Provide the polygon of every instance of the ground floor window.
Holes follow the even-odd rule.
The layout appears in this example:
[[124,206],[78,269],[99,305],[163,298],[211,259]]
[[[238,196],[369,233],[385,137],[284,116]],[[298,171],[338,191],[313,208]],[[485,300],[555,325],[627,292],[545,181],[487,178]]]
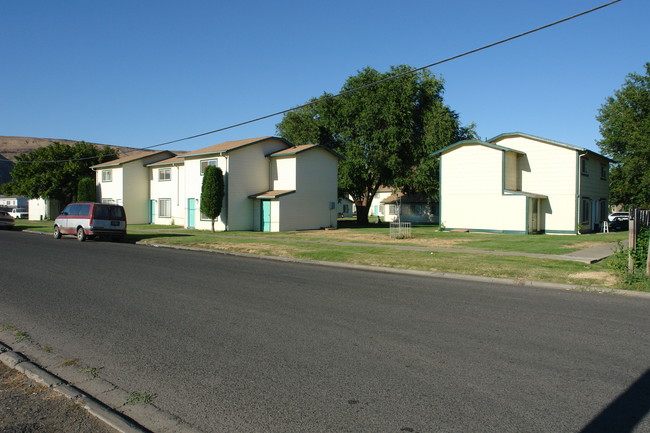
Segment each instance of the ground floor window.
[[167,218],[171,217],[171,199],[159,199],[159,217],[163,218]]
[[581,213],[581,223],[586,224],[590,222],[590,220],[591,200],[587,198],[583,198],[582,200]]

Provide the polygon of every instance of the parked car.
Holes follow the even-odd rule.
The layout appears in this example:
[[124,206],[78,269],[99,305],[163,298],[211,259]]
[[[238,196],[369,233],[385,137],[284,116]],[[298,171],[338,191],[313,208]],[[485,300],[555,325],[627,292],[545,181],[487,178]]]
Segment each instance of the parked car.
[[615,220],[617,218],[621,220],[629,220],[630,214],[629,216],[629,212],[613,212],[608,215],[608,219],[610,222]]
[[627,217],[616,217],[608,223],[610,232],[611,231],[624,231],[629,230],[629,216],[625,216]]
[[24,219],[28,218],[28,210],[24,208],[14,208],[8,213],[15,219]]
[[15,224],[15,220],[14,219],[9,213],[4,211],[0,211],[0,228],[11,229],[13,228]]
[[91,203],[72,203],[67,206],[55,220],[53,230],[54,237],[58,239],[63,235],[75,235],[80,242],[97,237],[107,237],[115,240],[119,240],[125,238],[127,225],[126,214],[122,206],[113,204]]

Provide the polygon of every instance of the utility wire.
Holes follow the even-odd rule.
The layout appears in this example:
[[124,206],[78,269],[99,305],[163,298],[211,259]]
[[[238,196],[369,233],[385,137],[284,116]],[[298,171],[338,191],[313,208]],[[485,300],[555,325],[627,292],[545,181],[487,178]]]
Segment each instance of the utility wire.
[[[398,74],[355,88],[351,89],[294,107],[256,118],[210,131],[153,145],[137,149],[138,150],[145,150],[189,140],[213,134],[263,120],[294,111],[349,94],[375,86],[388,81],[393,80],[436,66],[488,49],[563,23],[594,12],[612,5],[623,0],[614,0],[610,2],[559,20],[487,45],[417,68]],[[17,163],[44,162],[63,162],[61,161],[17,161]]]

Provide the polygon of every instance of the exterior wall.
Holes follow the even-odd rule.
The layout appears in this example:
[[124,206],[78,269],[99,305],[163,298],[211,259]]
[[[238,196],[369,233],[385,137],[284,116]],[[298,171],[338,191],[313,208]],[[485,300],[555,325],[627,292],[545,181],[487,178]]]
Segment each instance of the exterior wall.
[[532,193],[545,195],[549,198],[542,201],[541,217],[542,221],[542,229],[548,233],[575,233],[577,220],[577,189],[578,151],[524,137],[510,137],[498,141],[499,145],[525,152],[526,155],[520,157],[519,162],[521,177],[521,190]]
[[4,197],[0,197],[0,206],[6,207],[17,208],[23,208],[27,207],[29,203],[29,199],[25,197],[6,197],[2,196]]
[[212,159],[217,160],[217,166],[223,170],[226,191],[221,215],[215,222],[215,230],[253,230],[258,222],[260,212],[255,210],[255,199],[249,199],[251,195],[269,190],[270,182],[270,162],[266,155],[287,148],[287,144],[281,140],[271,139],[230,151],[224,157],[217,154],[191,157],[185,159],[186,186],[185,191],[186,200],[192,198],[197,199],[195,219],[195,228],[207,230],[211,227],[211,221],[200,219],[200,203],[201,187],[203,178],[200,172],[200,161]]
[[265,156],[288,147],[285,142],[274,139],[269,140],[249,146],[230,152],[227,199],[228,205],[228,230],[252,230],[256,221],[259,217],[259,213],[255,213],[254,209],[255,199],[249,199],[250,195],[269,190],[271,175],[270,170],[271,160]]
[[149,223],[149,181],[151,173],[149,168],[143,166],[140,160],[130,164],[125,164],[122,168],[124,195],[123,204],[129,224],[145,224]]
[[211,230],[211,221],[206,219],[201,219],[200,206],[200,201],[203,178],[200,165],[203,160],[212,160],[216,161],[216,165],[222,170],[224,177],[226,195],[222,209],[221,215],[215,221],[215,230],[224,231],[227,229],[225,216],[227,211],[228,195],[228,187],[230,174],[228,171],[229,158],[225,156],[219,156],[217,154],[198,157],[189,159],[185,159],[184,169],[185,177],[185,191],[182,205],[184,210],[184,227],[188,226],[187,215],[188,209],[187,205],[188,199],[192,199],[196,200],[195,204],[194,219],[194,228],[198,229]]
[[[585,173],[581,168],[580,181],[580,196],[581,202],[579,203],[580,215],[581,231],[595,231],[600,229],[600,224],[607,219],[609,187],[608,182],[609,168],[608,161],[602,158],[590,154],[580,157],[585,160]],[[584,215],[583,211],[582,200],[586,200],[588,212]],[[605,170],[602,174],[601,166]]]
[[[155,210],[152,221],[154,224],[181,225],[185,226],[187,211],[187,201],[185,198],[185,169],[183,165],[170,166],[159,166],[148,168],[151,172],[150,189],[150,200],[155,200]],[[171,213],[170,217],[160,217],[159,214],[160,199],[171,199]],[[159,181],[159,170],[162,168],[170,169],[172,178],[168,181]]]
[[290,157],[286,157],[272,158],[271,163],[271,169],[270,190],[296,190],[296,158],[292,156]]
[[464,229],[494,232],[526,233],[527,229],[526,203],[527,197],[520,195],[504,195],[503,190],[505,157],[503,151],[479,145],[466,145],[442,154],[441,175],[441,188],[440,221],[448,229]]
[[38,198],[39,199],[28,199],[28,216],[29,220],[54,220],[62,210],[61,204],[58,200]]
[[314,229],[318,229],[326,227],[337,227],[337,175],[338,159],[328,151],[321,149],[313,149],[291,157],[296,160],[296,193],[289,194],[280,198],[280,222],[279,231]]
[[339,197],[337,203],[337,213],[339,217],[343,217],[348,218],[352,217],[354,214],[354,205],[353,201],[347,198],[343,197]]
[[385,217],[387,213],[384,213],[384,208],[381,202],[392,195],[393,191],[390,189],[379,189],[373,198],[370,204],[368,216],[376,216]]
[[[123,167],[111,167],[104,169],[97,169],[96,174],[97,196],[97,200],[100,202],[111,199],[113,203],[123,205],[124,201],[123,190]],[[112,180],[109,182],[102,182],[102,171],[111,169],[111,174]],[[127,211],[127,218],[131,217]]]

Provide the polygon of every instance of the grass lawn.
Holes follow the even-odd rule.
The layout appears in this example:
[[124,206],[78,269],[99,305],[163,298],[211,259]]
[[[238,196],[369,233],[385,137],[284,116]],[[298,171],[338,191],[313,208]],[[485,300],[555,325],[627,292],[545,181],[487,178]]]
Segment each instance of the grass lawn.
[[[600,234],[555,236],[551,235],[515,235],[439,232],[437,226],[415,226],[412,230],[413,238],[401,240],[390,239],[388,225],[381,224],[362,227],[344,224],[337,230],[319,230],[276,233],[246,232],[213,232],[200,230],[187,230],[177,226],[141,225],[129,225],[127,240],[137,241],[275,256],[441,272],[467,274],[491,277],[541,281],[601,287],[618,287],[617,281],[608,265],[609,259],[590,265],[569,261],[538,259],[514,256],[496,256],[481,254],[463,253],[462,249],[474,249],[545,254],[564,254],[595,245],[627,239],[627,232]],[[414,251],[382,248],[381,244],[406,245],[446,248],[457,248],[459,252]],[[51,222],[21,222],[16,224],[18,229],[51,232]],[[343,246],[323,243],[328,242],[355,243],[359,245]]]

